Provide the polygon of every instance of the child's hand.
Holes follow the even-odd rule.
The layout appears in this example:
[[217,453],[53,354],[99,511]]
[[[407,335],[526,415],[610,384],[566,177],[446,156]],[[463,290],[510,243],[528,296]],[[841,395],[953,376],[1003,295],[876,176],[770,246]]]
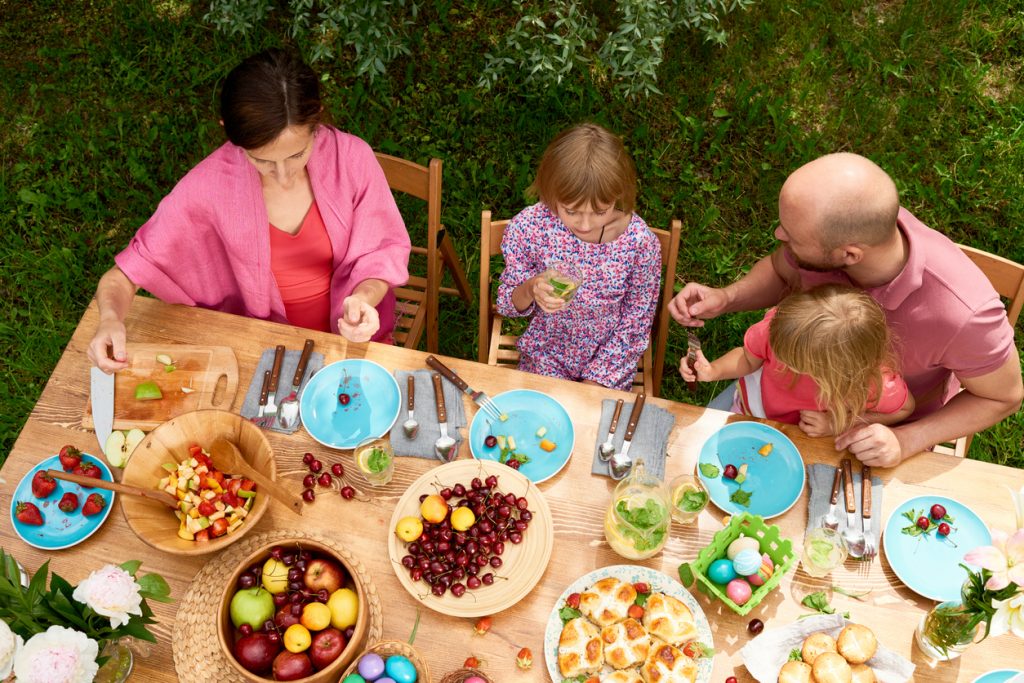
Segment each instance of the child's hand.
[[699,349],[693,370],[690,369],[687,356],[685,355],[681,358],[679,370],[684,380],[688,382],[699,381],[714,381],[718,378],[712,371],[711,364]]
[[829,436],[833,434],[833,430],[829,413],[820,411],[801,410],[800,415],[799,428],[807,435],[811,437],[816,437]]
[[554,288],[550,285],[545,278],[539,276],[533,278],[529,291],[536,305],[542,310],[547,313],[554,313],[559,311],[564,308],[567,302],[554,294]]

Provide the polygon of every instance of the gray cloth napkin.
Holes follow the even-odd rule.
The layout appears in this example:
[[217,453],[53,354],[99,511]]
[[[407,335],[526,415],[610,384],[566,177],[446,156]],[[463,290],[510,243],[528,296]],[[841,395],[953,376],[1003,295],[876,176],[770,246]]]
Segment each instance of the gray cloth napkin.
[[[271,348],[263,351],[247,392],[240,411],[241,416],[248,419],[256,416],[258,412],[260,392],[265,372],[272,369],[275,349]],[[292,391],[292,381],[301,356],[301,350],[286,350],[282,362],[275,402],[278,406]],[[310,378],[324,366],[324,355],[314,351],[310,356],[298,393],[300,397]],[[287,434],[295,433],[301,423],[300,416],[291,429],[283,429],[277,419],[269,428],[274,431]]]
[[[836,466],[824,464],[811,464],[809,468],[810,497],[808,507],[808,519],[807,530],[820,526],[820,519],[828,512],[830,495]],[[872,526],[876,539],[880,536],[882,520],[882,483],[880,477],[872,476]],[[860,466],[855,460],[853,468],[854,490],[856,505],[856,530],[860,531],[861,494],[862,492]],[[841,484],[835,516],[839,519],[839,531],[848,528],[843,488]]]
[[[393,373],[399,385],[401,397],[401,408],[399,416],[390,432],[390,442],[395,455],[435,459],[434,444],[440,436],[440,429],[437,417],[434,388],[431,378],[433,372],[425,369],[414,371],[397,371]],[[447,380],[442,380],[448,424],[448,435],[456,440],[457,448],[461,445],[463,438],[460,430],[466,426],[466,417],[461,392]],[[419,425],[419,430],[415,439],[411,440],[406,437],[401,425],[408,419],[407,400],[407,378],[411,373],[415,378],[415,395],[414,416]]]
[[[660,479],[664,479],[667,440],[676,419],[670,412],[645,402],[631,445],[629,456],[635,463],[639,457],[643,456],[647,471]],[[592,469],[593,474],[609,476],[609,462],[601,462],[599,455],[599,446],[606,440],[616,400],[607,399],[602,402],[602,413],[598,431],[598,439],[594,447]],[[621,450],[633,403],[624,403],[613,441],[617,452]]]

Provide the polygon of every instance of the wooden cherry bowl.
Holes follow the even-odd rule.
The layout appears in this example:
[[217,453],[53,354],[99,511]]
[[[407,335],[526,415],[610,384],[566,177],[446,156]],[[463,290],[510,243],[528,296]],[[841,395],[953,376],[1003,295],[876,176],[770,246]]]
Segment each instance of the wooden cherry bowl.
[[[247,461],[271,479],[276,479],[276,465],[272,449],[261,429],[235,413],[211,409],[185,413],[159,425],[138,444],[123,471],[121,483],[155,489],[168,472],[162,465],[166,463],[178,463],[189,457],[189,446],[198,445],[209,451],[214,441],[223,437],[235,443]],[[122,511],[129,527],[148,545],[169,553],[181,555],[198,555],[217,552],[235,542],[255,527],[269,505],[270,497],[257,488],[253,505],[244,521],[234,532],[204,541],[187,540],[178,536],[179,522],[174,512],[161,505],[134,496],[119,496]]]

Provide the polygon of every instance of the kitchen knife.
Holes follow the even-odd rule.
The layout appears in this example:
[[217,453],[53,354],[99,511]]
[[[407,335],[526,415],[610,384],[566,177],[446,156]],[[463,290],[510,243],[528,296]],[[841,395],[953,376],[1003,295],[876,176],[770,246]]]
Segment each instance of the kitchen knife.
[[113,426],[115,374],[108,374],[93,365],[91,369],[90,389],[92,414],[95,432],[100,448],[102,454],[106,441],[112,432]]

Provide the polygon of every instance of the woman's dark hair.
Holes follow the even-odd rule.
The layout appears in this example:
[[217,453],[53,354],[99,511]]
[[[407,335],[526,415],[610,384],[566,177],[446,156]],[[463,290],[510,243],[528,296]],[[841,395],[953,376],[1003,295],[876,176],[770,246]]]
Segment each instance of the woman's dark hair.
[[323,118],[318,75],[295,54],[277,48],[269,49],[247,58],[229,73],[222,88],[220,107],[224,129],[228,139],[234,144],[246,149],[254,149],[273,142],[288,126],[316,126]]

